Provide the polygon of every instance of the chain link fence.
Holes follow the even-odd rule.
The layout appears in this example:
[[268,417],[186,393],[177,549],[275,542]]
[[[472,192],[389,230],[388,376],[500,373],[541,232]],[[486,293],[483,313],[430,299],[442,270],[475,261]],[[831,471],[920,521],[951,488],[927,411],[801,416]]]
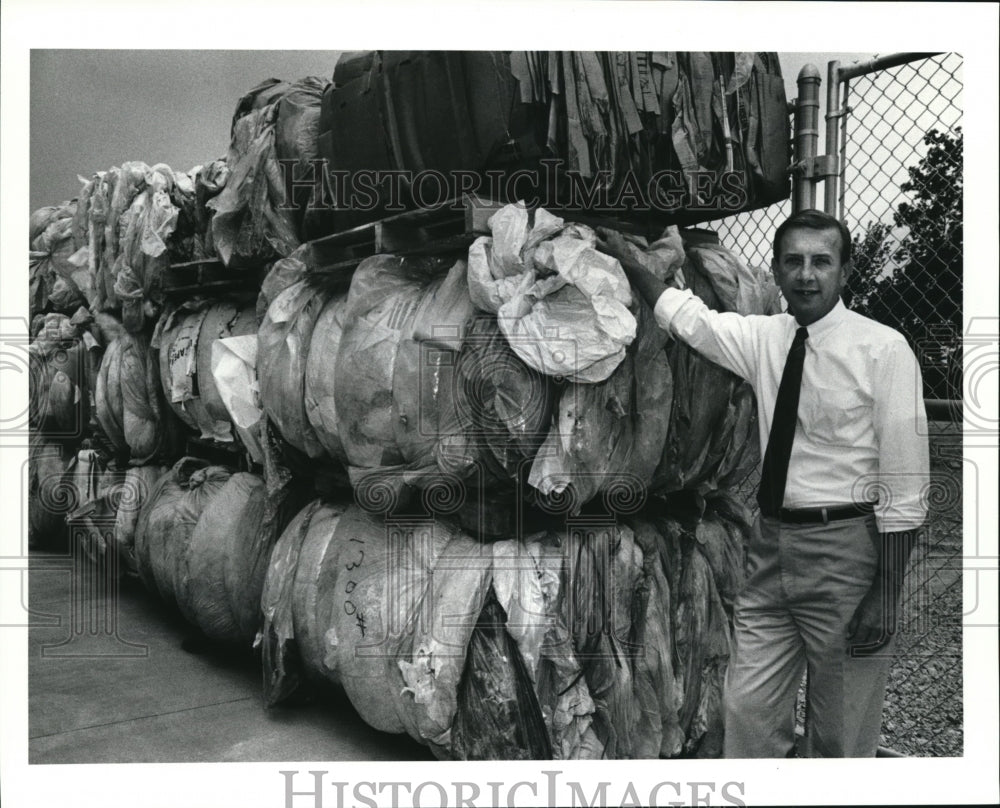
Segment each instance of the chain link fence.
[[[854,235],[854,268],[844,293],[851,308],[903,332],[922,364],[925,399],[960,400],[962,385],[962,177],[963,161],[961,56],[941,53],[885,68],[847,69],[851,77],[839,82],[839,110],[827,110],[828,125],[838,126],[840,144],[838,210],[830,211],[844,220]],[[896,641],[897,656],[890,677],[883,723],[882,746],[907,755],[962,756],[962,428],[954,406],[949,420],[930,422],[931,475],[929,520],[907,574]],[[792,211],[791,201],[706,224],[718,233],[721,242],[752,266],[770,266],[772,232]],[[759,480],[755,472],[738,489],[747,505],[756,513],[755,493]]]

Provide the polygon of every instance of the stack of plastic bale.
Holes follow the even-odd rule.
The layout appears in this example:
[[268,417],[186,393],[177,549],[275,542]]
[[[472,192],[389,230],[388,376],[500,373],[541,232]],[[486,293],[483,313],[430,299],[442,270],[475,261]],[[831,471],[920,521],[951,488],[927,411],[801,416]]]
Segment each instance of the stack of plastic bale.
[[233,267],[258,266],[289,255],[300,245],[300,232],[313,189],[301,179],[312,170],[317,153],[316,140],[320,99],[329,81],[309,76],[291,84],[271,78],[249,91],[238,103],[232,119],[230,147],[226,159],[229,175],[225,188],[206,205],[214,212],[211,231],[214,246],[224,265]]
[[273,545],[284,526],[301,503],[291,503],[291,513],[282,501],[270,496],[261,476],[239,471],[197,458],[183,457],[151,484],[135,517],[136,508],[129,511],[129,526],[135,539],[131,548],[139,577],[147,588],[199,629],[208,639],[228,647],[249,650],[260,627],[260,596]]
[[85,255],[79,254],[72,230],[79,206],[75,200],[56,206],[43,207],[33,212],[29,221],[29,313],[32,318],[44,312],[74,313],[80,306],[89,306],[93,301],[93,282],[86,266]]
[[30,429],[29,468],[29,547],[65,546],[64,519],[85,500],[88,488],[77,490],[71,483],[79,453],[91,452],[89,437],[92,430],[93,399],[101,353],[107,339],[113,337],[115,321],[103,317],[95,319],[85,307],[79,307],[71,317],[57,312],[35,315],[28,345],[29,383],[28,425]]
[[[345,296],[309,274],[309,247],[275,265],[262,291],[257,366],[263,411],[286,440],[314,461],[345,463],[356,502],[336,498],[313,502],[286,531],[274,552],[264,594],[265,695],[269,704],[284,701],[308,682],[340,685],[366,721],[385,731],[406,732],[442,757],[634,757],[719,754],[720,689],[729,649],[729,614],[750,517],[720,485],[737,483],[758,459],[752,395],[732,375],[715,376],[656,326],[649,308],[634,298],[618,263],[599,252],[591,229],[513,204],[492,217],[493,237],[479,239],[465,258],[373,256],[357,267]],[[760,279],[715,245],[685,247],[675,227],[652,245],[636,238],[635,255],[662,277],[681,273],[714,306],[725,300],[742,313],[765,313]],[[712,415],[693,427],[685,413],[705,406]],[[707,295],[711,278],[725,292],[720,298]],[[467,616],[445,628],[444,615]]]
[[788,197],[791,136],[783,80],[777,54],[763,52],[410,51],[369,51],[342,54],[334,72],[334,84],[325,91],[319,122],[319,152],[338,173],[340,193],[332,194],[335,211],[330,219],[340,231],[440,197],[443,184],[456,197],[478,180],[482,195],[515,201],[508,180],[522,188],[515,193],[528,198],[532,175],[539,178],[532,189],[550,206],[583,204],[593,211],[646,218],[651,209],[679,224],[714,220],[745,210],[761,208]]

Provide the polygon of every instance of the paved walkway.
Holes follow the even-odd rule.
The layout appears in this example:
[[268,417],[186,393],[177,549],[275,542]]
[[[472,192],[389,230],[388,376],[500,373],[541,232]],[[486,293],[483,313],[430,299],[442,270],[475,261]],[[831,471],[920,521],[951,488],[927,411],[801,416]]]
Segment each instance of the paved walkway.
[[124,581],[116,593],[97,590],[87,576],[74,573],[70,559],[51,554],[32,554],[29,602],[35,624],[29,631],[29,760],[31,764],[52,763],[410,760],[434,759],[429,751],[406,737],[384,734],[366,726],[343,696],[316,703],[266,710],[261,702],[261,672],[254,654],[220,653],[213,649],[189,652],[195,632],[136,582]]

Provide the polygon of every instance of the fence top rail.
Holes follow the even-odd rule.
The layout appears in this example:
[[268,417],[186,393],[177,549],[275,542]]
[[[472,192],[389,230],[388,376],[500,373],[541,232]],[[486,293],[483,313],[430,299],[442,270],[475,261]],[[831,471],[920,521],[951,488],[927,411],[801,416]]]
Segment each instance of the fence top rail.
[[837,73],[838,82],[843,82],[862,75],[902,65],[914,61],[938,55],[944,52],[904,52],[874,58],[851,65],[839,67]]

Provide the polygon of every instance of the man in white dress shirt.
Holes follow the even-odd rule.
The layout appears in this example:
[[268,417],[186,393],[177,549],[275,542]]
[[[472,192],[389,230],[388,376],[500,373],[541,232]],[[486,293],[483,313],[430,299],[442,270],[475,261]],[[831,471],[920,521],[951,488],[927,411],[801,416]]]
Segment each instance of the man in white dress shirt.
[[603,249],[620,260],[633,286],[653,307],[658,324],[714,362],[748,380],[756,392],[762,453],[761,513],[747,552],[747,579],[735,605],[733,651],[728,669],[724,701],[726,757],[786,757],[794,750],[795,701],[803,670],[808,670],[806,755],[833,757],[874,756],[878,747],[882,709],[903,574],[918,528],[924,523],[928,463],[927,432],[920,373],[913,353],[900,333],[845,308],[840,296],[850,270],[851,237],[842,222],[814,209],[793,214],[775,232],[772,268],[789,310],[773,317],[713,312],[689,291],[670,288],[629,258],[620,234],[601,230]]

